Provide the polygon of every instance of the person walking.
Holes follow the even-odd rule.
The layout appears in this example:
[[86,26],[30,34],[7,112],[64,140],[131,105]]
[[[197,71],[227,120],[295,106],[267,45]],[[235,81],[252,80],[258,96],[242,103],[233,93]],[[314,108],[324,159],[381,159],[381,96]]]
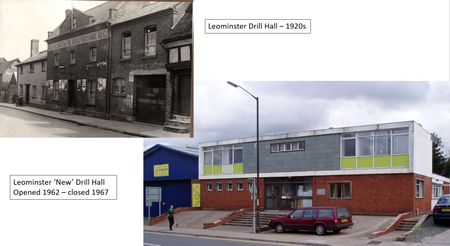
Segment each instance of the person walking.
[[172,228],[174,224],[174,212],[173,205],[171,205],[167,213],[168,213],[168,217],[170,230],[174,230]]

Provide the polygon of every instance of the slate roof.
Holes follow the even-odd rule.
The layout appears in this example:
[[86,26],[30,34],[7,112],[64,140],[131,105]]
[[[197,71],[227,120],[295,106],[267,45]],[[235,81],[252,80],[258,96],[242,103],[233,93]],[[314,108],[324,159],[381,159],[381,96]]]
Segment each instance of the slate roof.
[[2,74],[12,65],[15,60],[11,60],[13,61],[0,61],[0,74]]
[[47,58],[47,51],[45,50],[46,51],[42,51],[37,54],[33,56],[28,58],[22,62],[16,65],[22,65],[33,62],[42,60],[46,60]]
[[173,38],[181,36],[190,35],[192,35],[192,4],[190,4],[183,14],[180,19],[169,32],[169,38]]
[[176,146],[171,145],[157,144],[155,145],[154,145],[145,151],[144,152],[144,156],[146,156],[155,151],[161,148],[163,148],[171,150],[185,154],[196,157],[198,157],[198,149],[189,148]]

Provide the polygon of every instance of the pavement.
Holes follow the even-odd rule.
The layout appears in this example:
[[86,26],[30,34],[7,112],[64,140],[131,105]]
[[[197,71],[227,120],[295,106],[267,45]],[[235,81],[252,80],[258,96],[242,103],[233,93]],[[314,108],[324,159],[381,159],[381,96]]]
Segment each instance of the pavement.
[[185,138],[189,137],[189,134],[183,134],[164,131],[162,126],[143,123],[135,122],[126,122],[122,121],[108,120],[80,115],[72,114],[65,114],[60,112],[48,110],[27,106],[21,106],[19,107],[13,104],[4,103],[0,103],[0,107],[10,108],[30,113],[48,117],[77,124],[96,128],[139,137],[160,138]]

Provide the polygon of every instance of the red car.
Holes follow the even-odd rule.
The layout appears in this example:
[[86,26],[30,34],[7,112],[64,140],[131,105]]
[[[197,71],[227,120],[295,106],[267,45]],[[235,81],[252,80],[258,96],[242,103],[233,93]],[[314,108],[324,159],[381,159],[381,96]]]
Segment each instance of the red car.
[[335,233],[339,233],[343,229],[353,226],[352,217],[347,208],[343,207],[309,207],[295,210],[285,217],[276,218],[269,220],[269,227],[273,229],[278,233],[282,233],[286,230],[293,230],[314,231],[318,235],[323,235],[327,233],[327,231],[332,231]]

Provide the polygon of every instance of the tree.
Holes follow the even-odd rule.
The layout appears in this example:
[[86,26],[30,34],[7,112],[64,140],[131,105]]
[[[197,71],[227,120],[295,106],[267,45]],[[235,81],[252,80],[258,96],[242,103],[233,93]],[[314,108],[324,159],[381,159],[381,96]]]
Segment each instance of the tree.
[[450,159],[447,157],[444,151],[444,146],[441,139],[436,133],[432,133],[431,136],[432,140],[433,154],[433,173],[447,177],[449,176]]

